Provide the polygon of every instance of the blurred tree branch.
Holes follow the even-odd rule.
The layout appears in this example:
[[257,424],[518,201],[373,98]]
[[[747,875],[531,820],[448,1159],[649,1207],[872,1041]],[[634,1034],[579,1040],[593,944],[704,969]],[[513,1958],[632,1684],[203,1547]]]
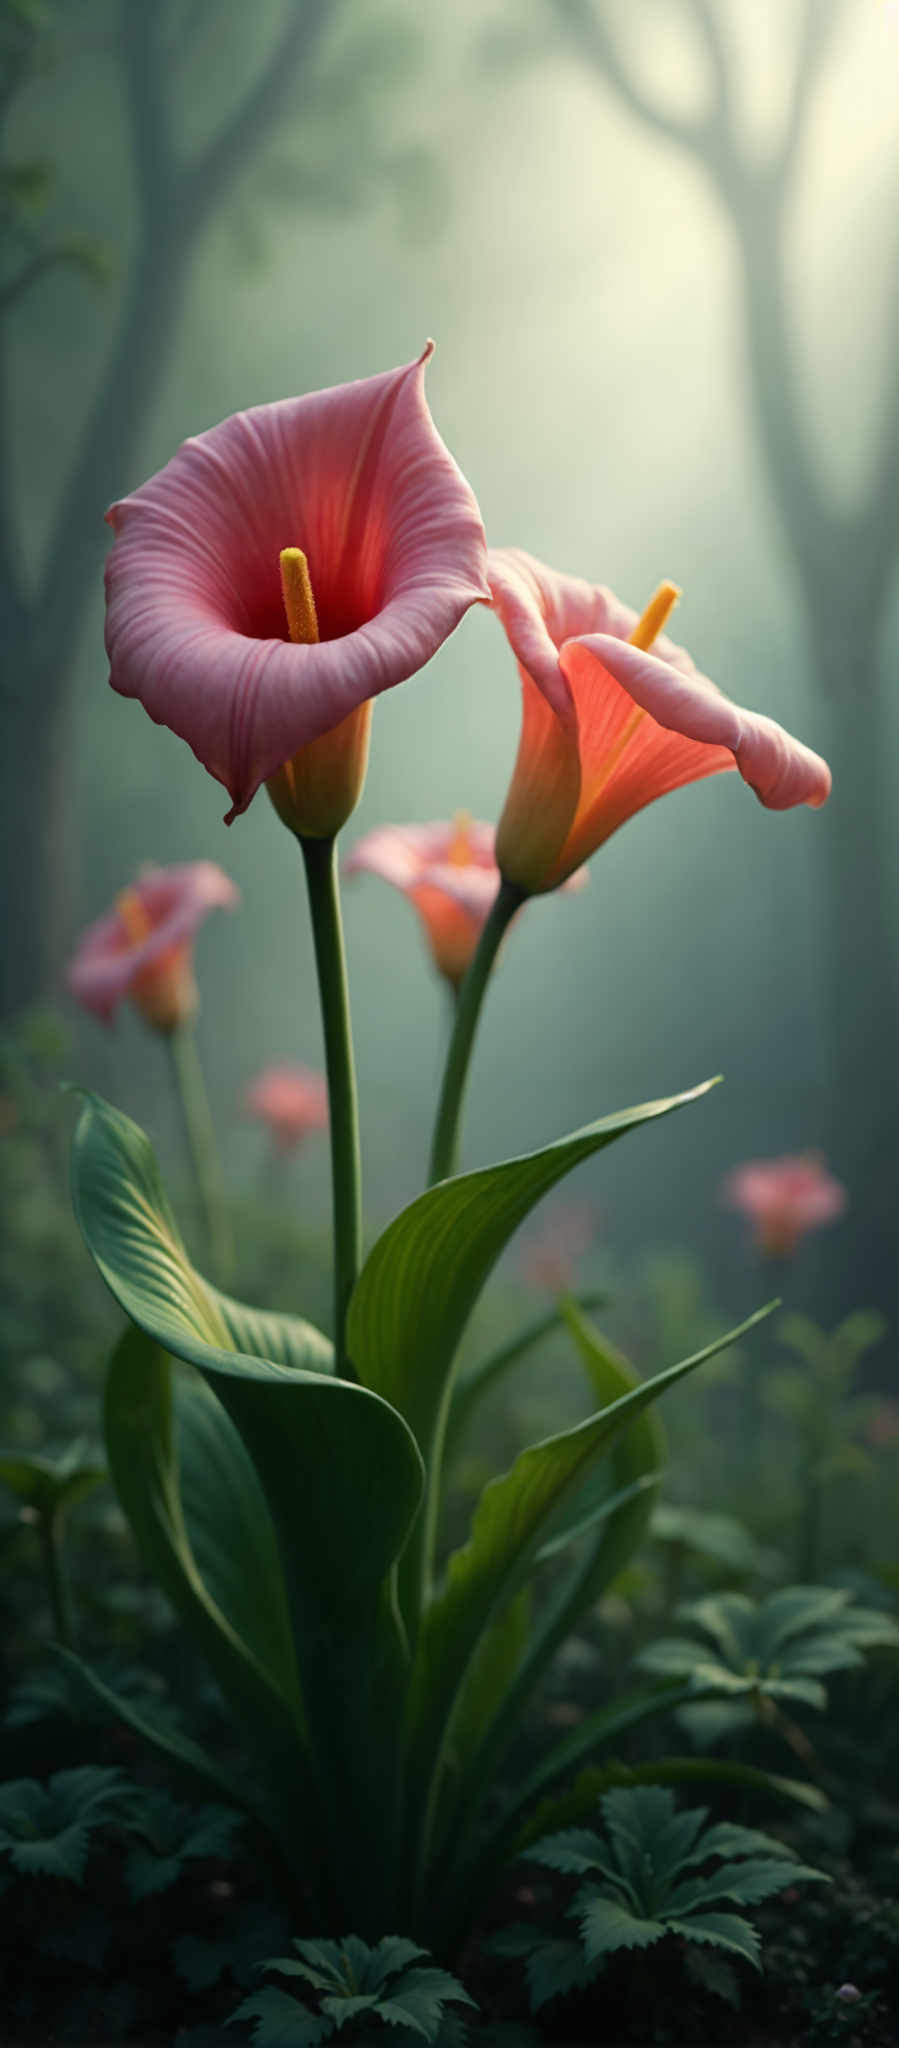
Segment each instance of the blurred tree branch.
[[[211,138],[194,156],[182,144],[174,113],[187,66],[201,64],[204,38],[220,34],[222,17],[215,0],[108,0],[102,34],[89,19],[84,36],[51,0],[0,0],[0,123],[27,86],[54,57],[68,64],[82,48],[114,53],[121,79],[135,200],[135,228],[116,328],[50,517],[40,562],[27,576],[17,525],[10,442],[13,423],[8,387],[0,387],[0,625],[6,645],[5,732],[0,793],[3,868],[10,879],[10,935],[0,1007],[17,1007],[43,986],[59,962],[60,938],[66,927],[65,887],[72,871],[69,791],[70,719],[74,663],[103,548],[102,511],[127,486],[140,435],[169,358],[196,246],[236,184],[264,155],[290,114],[292,134],[310,129],[312,145],[304,171],[289,188],[293,204],[317,205],[330,180],[324,157],[339,171],[347,151],[339,122],[353,111],[353,92],[370,92],[369,73],[355,65],[355,46],[322,58],[345,11],[341,0],[281,0],[280,21],[263,61]],[[46,167],[8,164],[0,169],[0,214],[10,211],[20,259],[0,283],[0,313],[5,324],[47,272],[64,261],[87,269],[98,255],[73,236],[41,236],[29,219],[50,181]],[[360,158],[373,147],[379,172],[389,180],[393,162],[366,130]],[[359,161],[355,177],[373,191],[370,163]],[[337,111],[328,124],[318,119],[327,96]],[[263,28],[274,20],[268,8],[258,17]]]
[[891,899],[893,796],[889,770],[891,693],[880,645],[899,548],[899,233],[894,233],[886,341],[886,375],[873,456],[864,488],[849,508],[835,502],[824,482],[803,414],[803,373],[799,370],[788,308],[785,234],[814,96],[833,34],[846,13],[846,0],[804,0],[797,46],[792,95],[782,135],[767,155],[754,155],[740,135],[738,82],[719,0],[684,0],[686,14],[707,63],[711,93],[702,115],[684,118],[650,98],[622,53],[606,0],[548,0],[570,46],[589,70],[647,129],[691,158],[713,192],[732,231],[743,301],[749,381],[763,459],[803,599],[815,668],[825,699],[836,785],[821,837],[830,868],[825,898],[830,924],[829,966],[834,1060],[830,1144],[860,1194],[869,1188],[865,1240],[855,1259],[864,1299],[864,1267],[890,1271],[889,1234],[893,1227],[892,1161],[897,1139],[897,1101],[893,1076],[899,1021]]

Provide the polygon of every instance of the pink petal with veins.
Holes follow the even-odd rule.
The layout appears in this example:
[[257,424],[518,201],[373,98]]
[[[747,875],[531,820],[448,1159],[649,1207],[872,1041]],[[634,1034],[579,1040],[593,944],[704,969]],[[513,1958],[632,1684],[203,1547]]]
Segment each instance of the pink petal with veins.
[[[306,744],[334,728],[360,704],[402,681],[428,662],[474,601],[487,598],[485,540],[475,497],[434,427],[423,391],[430,343],[419,361],[375,377],[241,412],[184,445],[161,472],[106,514],[117,536],[107,563],[107,647],[113,688],[142,702],[153,719],[177,732],[233,797],[233,815],[245,809],[262,782]],[[288,638],[280,585],[280,551],[299,546],[307,557],[319,622],[320,644],[295,646]]]

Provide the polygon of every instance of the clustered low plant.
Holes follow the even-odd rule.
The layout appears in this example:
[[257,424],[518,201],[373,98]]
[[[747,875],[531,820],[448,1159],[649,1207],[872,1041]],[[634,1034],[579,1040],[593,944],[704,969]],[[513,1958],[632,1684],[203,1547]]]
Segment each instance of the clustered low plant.
[[[608,1958],[620,1950],[643,1949],[672,1938],[759,1966],[760,1944],[756,1930],[737,1908],[750,1908],[800,1882],[823,1881],[822,1873],[792,1859],[783,1844],[760,1832],[726,1822],[709,1825],[707,1808],[677,1810],[672,1794],[662,1787],[644,1786],[610,1791],[600,1801],[605,1833],[574,1827],[537,1841],[527,1852],[529,1860],[564,1877],[579,1880],[577,1892],[565,1909],[565,1922],[575,1922],[576,1934],[563,1927],[547,1936],[540,1925],[514,1925],[492,1939],[495,1953],[524,1960],[532,2010],[585,1986],[601,1974]],[[726,1973],[710,1982],[734,2002],[739,1995],[733,1977]]]

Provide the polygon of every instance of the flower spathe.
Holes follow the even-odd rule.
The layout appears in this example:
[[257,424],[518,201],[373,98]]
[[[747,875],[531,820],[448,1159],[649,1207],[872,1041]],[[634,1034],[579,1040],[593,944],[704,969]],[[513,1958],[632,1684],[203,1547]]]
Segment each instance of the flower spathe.
[[378,827],[357,842],[343,866],[346,876],[369,872],[390,883],[410,900],[418,912],[435,965],[453,986],[457,986],[468,966],[501,881],[494,857],[493,827],[459,812],[453,821]]
[[241,892],[216,864],[206,860],[148,870],[119,896],[113,909],[84,932],[66,973],[69,992],[103,1022],[110,1022],[120,1002],[128,996],[151,1026],[166,1033],[189,1021],[196,1011],[198,998],[193,968],[193,942],[200,925],[212,909],[237,907]]
[[284,1064],[267,1067],[249,1087],[246,1094],[246,1108],[268,1126],[279,1149],[286,1152],[295,1149],[309,1132],[326,1128],[329,1120],[327,1087],[324,1076],[302,1065]]
[[820,1157],[813,1154],[747,1162],[732,1171],[724,1183],[724,1198],[728,1205],[746,1215],[753,1225],[756,1244],[766,1254],[777,1257],[791,1256],[804,1234],[838,1219],[847,1209],[848,1197],[845,1187],[830,1174]]
[[696,668],[687,652],[656,631],[678,594],[674,586],[662,586],[662,600],[641,618],[607,589],[555,572],[517,548],[491,551],[488,566],[493,606],[517,659],[522,687],[522,730],[514,772],[497,835],[497,859],[502,875],[530,893],[555,888],[622,824],[658,796],[707,776],[737,768],[764,805],[774,809],[823,804],[830,790],[830,774],[825,762],[767,717],[735,706]]
[[[107,643],[112,687],[142,701],[151,718],[178,733],[232,796],[229,819],[246,809],[259,787],[308,745],[344,726],[357,766],[361,739],[351,716],[371,699],[409,677],[431,658],[474,602],[488,598],[485,539],[475,497],[434,427],[423,390],[430,343],[417,361],[374,377],[240,412],[182,446],[164,469],[106,514],[117,536],[107,562]],[[280,572],[284,550],[303,553],[314,598],[317,638],[290,638]]]

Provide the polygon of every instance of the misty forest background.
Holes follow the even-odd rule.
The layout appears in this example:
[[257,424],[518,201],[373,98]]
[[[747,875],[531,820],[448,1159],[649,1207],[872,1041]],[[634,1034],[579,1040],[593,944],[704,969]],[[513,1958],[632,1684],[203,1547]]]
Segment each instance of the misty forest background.
[[[258,1173],[264,1139],[240,1113],[244,1085],[270,1059],[321,1060],[311,943],[294,852],[263,797],[227,832],[224,795],[182,744],[108,689],[102,637],[103,509],[165,462],[181,440],[242,407],[390,368],[438,340],[428,390],[436,423],[478,494],[489,536],[613,587],[639,608],[663,575],[685,588],[673,631],[729,694],[774,716],[830,758],[835,792],[826,811],[768,815],[734,777],[715,778],[652,807],[597,855],[584,893],[537,904],[511,935],[483,1025],[468,1118],[468,1162],[526,1149],[603,1112],[725,1071],[726,1083],[705,1105],[580,1176],[602,1239],[626,1259],[647,1245],[689,1246],[738,1313],[772,1290],[749,1270],[740,1225],[720,1207],[720,1178],[740,1158],[820,1147],[851,1194],[849,1218],[803,1250],[788,1292],[825,1321],[864,1303],[896,1312],[897,762],[899,619],[899,10],[879,0],[380,0],[3,1],[0,506],[4,671],[2,787],[6,1016],[49,994],[65,1004],[75,1036],[69,1067],[148,1126],[177,1179],[177,1141],[157,1052],[130,1011],[108,1035],[66,1003],[62,977],[73,940],[145,862],[216,858],[243,890],[242,912],[211,921],[199,938],[200,1034],[231,1189]],[[423,675],[378,703],[368,786],[344,843],[380,821],[499,815],[518,737],[518,678],[498,626],[477,612]],[[409,905],[372,880],[345,891],[371,1229],[417,1190],[447,1018]],[[313,1141],[291,1168],[291,1199],[306,1217],[327,1217],[326,1150]]]

